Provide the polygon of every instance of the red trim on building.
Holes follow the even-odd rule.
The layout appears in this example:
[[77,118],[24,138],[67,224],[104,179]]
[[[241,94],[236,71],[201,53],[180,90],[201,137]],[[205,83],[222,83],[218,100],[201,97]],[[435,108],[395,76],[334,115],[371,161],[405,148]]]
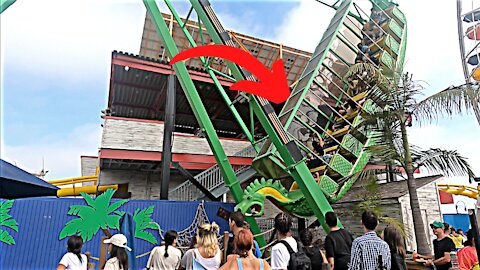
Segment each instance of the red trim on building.
[[[128,150],[112,149],[100,149],[100,159],[124,159],[133,160],[156,161],[161,161],[161,152],[145,151]],[[213,155],[186,154],[172,153],[172,161],[175,162],[183,163],[194,164],[198,167],[202,167],[204,166],[199,164],[208,164],[209,166],[213,165],[217,163]],[[243,157],[228,157],[231,164],[236,165],[251,165],[253,158]]]
[[[112,56],[112,65],[128,66],[128,67],[167,75],[175,73],[171,65],[164,64],[140,59],[133,57],[114,53]],[[209,83],[213,83],[213,81],[207,73],[193,70],[188,70],[190,75],[193,80],[201,81]],[[232,86],[233,82],[227,79],[220,77],[218,78],[222,85],[227,87]]]

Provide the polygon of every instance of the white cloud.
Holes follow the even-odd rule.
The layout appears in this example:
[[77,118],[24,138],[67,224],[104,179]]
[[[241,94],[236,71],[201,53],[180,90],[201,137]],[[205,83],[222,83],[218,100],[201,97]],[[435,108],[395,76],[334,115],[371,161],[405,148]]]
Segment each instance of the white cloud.
[[242,33],[249,33],[249,35],[253,35],[262,38],[257,34],[261,33],[265,33],[264,29],[266,28],[261,25],[255,23],[250,19],[254,16],[253,12],[249,10],[250,11],[243,12],[239,14],[232,14],[228,12],[217,12],[217,15],[222,24],[225,29],[231,30],[235,32]]
[[3,159],[29,172],[39,172],[42,168],[42,160],[44,157],[45,163],[45,169],[50,171],[45,178],[49,180],[81,176],[80,159],[80,155],[98,155],[98,148],[100,145],[101,133],[101,129],[100,125],[91,123],[82,125],[72,130],[72,132],[63,137],[53,137],[39,138],[35,144],[31,144],[16,146],[5,145],[2,140],[2,151],[1,155]]
[[300,1],[300,5],[284,15],[284,18],[282,24],[278,26],[274,33],[276,33],[273,41],[302,50],[313,52],[315,48],[320,40],[334,13],[333,10],[315,1],[305,0]]
[[138,53],[140,46],[145,10],[141,1],[114,1],[102,0],[98,1],[88,0],[84,1],[60,0],[41,1],[31,0],[23,0],[15,3],[2,14],[0,29],[1,33],[2,61],[16,67],[33,73],[55,78],[64,77],[77,81],[83,78],[108,74],[110,69],[110,55],[113,50],[120,50]]

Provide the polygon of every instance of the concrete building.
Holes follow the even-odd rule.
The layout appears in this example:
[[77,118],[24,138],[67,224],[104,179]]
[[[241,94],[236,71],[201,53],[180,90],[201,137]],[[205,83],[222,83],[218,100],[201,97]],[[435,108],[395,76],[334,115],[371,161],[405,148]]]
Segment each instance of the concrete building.
[[[168,59],[150,18],[146,15],[139,54],[112,52],[110,81],[108,97],[108,103],[102,112],[103,126],[102,138],[98,157],[82,157],[82,174],[90,174],[94,171],[95,166],[99,166],[99,185],[120,184],[126,192],[125,196],[134,199],[160,199],[162,156],[166,149],[171,150],[171,161],[169,178],[169,199],[178,200],[196,200],[207,196],[187,180],[193,178],[207,190],[211,198],[219,199],[229,190],[224,185],[220,170],[183,91],[176,78],[174,83],[175,93],[175,118],[171,146],[163,145],[166,113],[168,78],[174,74],[174,69],[168,63]],[[186,61],[187,66],[215,128],[225,151],[239,178],[243,182],[255,177],[255,171],[249,167],[254,156],[254,151],[209,75],[205,71],[203,65],[198,59],[191,59]],[[287,78],[290,84],[294,83],[300,76],[311,55],[310,53],[268,41],[229,31],[230,36],[239,41],[243,49],[250,52],[265,65],[269,68],[279,57],[284,59]],[[244,102],[245,98],[236,91],[227,91],[230,99],[239,104],[237,110],[244,121],[254,128],[256,138],[263,138],[266,134],[255,119],[251,121],[248,103]],[[179,50],[185,50],[190,47],[180,28],[171,15],[164,14]],[[202,39],[207,43],[211,42],[206,30],[201,31],[196,21],[187,21],[187,28],[198,44]],[[214,68],[220,72],[227,72],[227,67],[222,60],[214,60]],[[227,78],[220,76],[219,83],[226,89],[234,83]],[[274,109],[281,110],[281,104]]]
[[[403,226],[406,234],[406,244],[407,250],[416,250],[416,244],[412,214],[409,201],[408,189],[406,180],[378,184],[375,190],[375,196],[374,200],[377,200],[378,206],[384,218],[393,218],[400,222]],[[440,175],[416,178],[417,192],[428,242],[432,249],[432,242],[435,238],[429,226],[433,221],[437,221],[442,219],[439,194],[436,183],[444,177]],[[332,206],[339,216],[344,226],[350,230],[355,237],[357,237],[363,234],[363,228],[361,224],[361,210],[359,209],[360,203],[368,199],[372,199],[372,192],[358,183],[337,203]],[[383,230],[387,223],[383,220],[378,227],[378,231]]]

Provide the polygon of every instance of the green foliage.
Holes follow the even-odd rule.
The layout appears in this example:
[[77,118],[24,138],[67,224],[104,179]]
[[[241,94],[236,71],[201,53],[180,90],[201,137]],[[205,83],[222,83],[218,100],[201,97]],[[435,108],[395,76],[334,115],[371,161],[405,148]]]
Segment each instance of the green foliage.
[[87,204],[86,206],[75,205],[71,206],[67,214],[70,215],[78,216],[79,218],[71,220],[67,223],[60,233],[59,238],[60,239],[77,234],[82,237],[86,241],[90,241],[99,229],[119,229],[119,220],[124,213],[116,210],[129,200],[121,200],[109,205],[115,190],[109,189],[95,199],[91,198],[87,193],[81,193]]
[[[14,201],[12,200],[6,200],[8,201],[0,202],[0,227],[6,227],[18,232],[18,224],[12,217],[9,213],[13,205]],[[15,241],[13,237],[5,230],[1,230],[0,228],[0,242],[2,242],[8,245],[14,245]]]
[[[429,122],[441,116],[458,114],[480,108],[480,92],[477,86],[468,86],[452,87],[417,102],[417,97],[422,95],[423,85],[412,79],[412,75],[408,73],[398,76],[399,84],[383,75],[380,71],[370,64],[362,63],[352,66],[346,74],[345,78],[351,80],[360,77],[367,81],[372,87],[369,91],[369,98],[373,99],[379,106],[374,110],[362,113],[363,121],[362,126],[376,132],[374,137],[376,144],[368,148],[375,160],[393,167],[407,167],[407,161],[411,157],[414,170],[424,166],[429,172],[442,174],[446,176],[454,176],[465,175],[472,179],[474,175],[469,164],[458,152],[435,148],[424,150],[408,144],[406,133],[406,123],[410,114],[418,122]],[[407,150],[412,153],[407,159]]]
[[370,177],[360,181],[365,181],[365,184],[361,186],[366,190],[366,194],[361,195],[361,201],[357,204],[356,204],[354,208],[355,212],[361,213],[365,211],[371,211],[379,216],[382,212],[381,204],[381,200],[380,196],[378,192],[378,185],[376,177]]
[[370,211],[374,212],[377,216],[380,222],[388,225],[396,227],[401,233],[405,238],[406,236],[405,228],[402,221],[392,217],[388,217],[384,212],[381,202],[381,198],[380,193],[378,189],[378,180],[376,176],[368,176],[368,178],[363,179],[364,185],[362,185],[366,192],[366,193],[361,195],[360,202],[355,205],[353,210],[356,214],[360,215],[365,211]]
[[157,239],[153,236],[154,235],[150,232],[145,231],[148,229],[157,229],[157,227],[153,221],[151,217],[153,213],[154,209],[153,205],[143,210],[137,209],[135,212],[133,218],[135,222],[135,232],[134,236],[137,238],[142,239],[149,242],[153,244],[157,244]]

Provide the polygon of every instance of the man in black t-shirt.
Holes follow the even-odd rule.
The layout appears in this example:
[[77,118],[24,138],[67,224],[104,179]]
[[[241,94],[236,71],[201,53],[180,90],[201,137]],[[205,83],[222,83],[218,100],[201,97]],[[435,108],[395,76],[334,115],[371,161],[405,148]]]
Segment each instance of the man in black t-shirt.
[[430,266],[434,264],[437,270],[448,270],[452,265],[451,263],[450,252],[455,251],[455,245],[453,241],[445,234],[445,226],[442,222],[436,221],[429,225],[432,229],[434,234],[436,235],[437,239],[433,240],[434,252],[434,256],[427,256],[421,255],[418,257],[428,259],[426,265]]
[[[236,211],[236,212],[231,213],[229,219],[229,225],[232,232],[232,234],[230,234],[230,238],[228,242],[227,251],[227,255],[234,254],[234,236],[240,231],[246,229],[247,224],[243,215],[240,211]],[[254,239],[254,245],[252,248],[253,253],[255,257],[260,258],[262,255],[259,247],[257,242]]]
[[337,226],[338,223],[337,218],[334,212],[327,212],[325,216],[325,220],[330,229],[330,233],[326,236],[325,241],[325,247],[326,255],[328,262],[332,267],[331,269],[348,269],[348,263],[350,262],[352,242],[353,242],[353,237],[348,231]]

